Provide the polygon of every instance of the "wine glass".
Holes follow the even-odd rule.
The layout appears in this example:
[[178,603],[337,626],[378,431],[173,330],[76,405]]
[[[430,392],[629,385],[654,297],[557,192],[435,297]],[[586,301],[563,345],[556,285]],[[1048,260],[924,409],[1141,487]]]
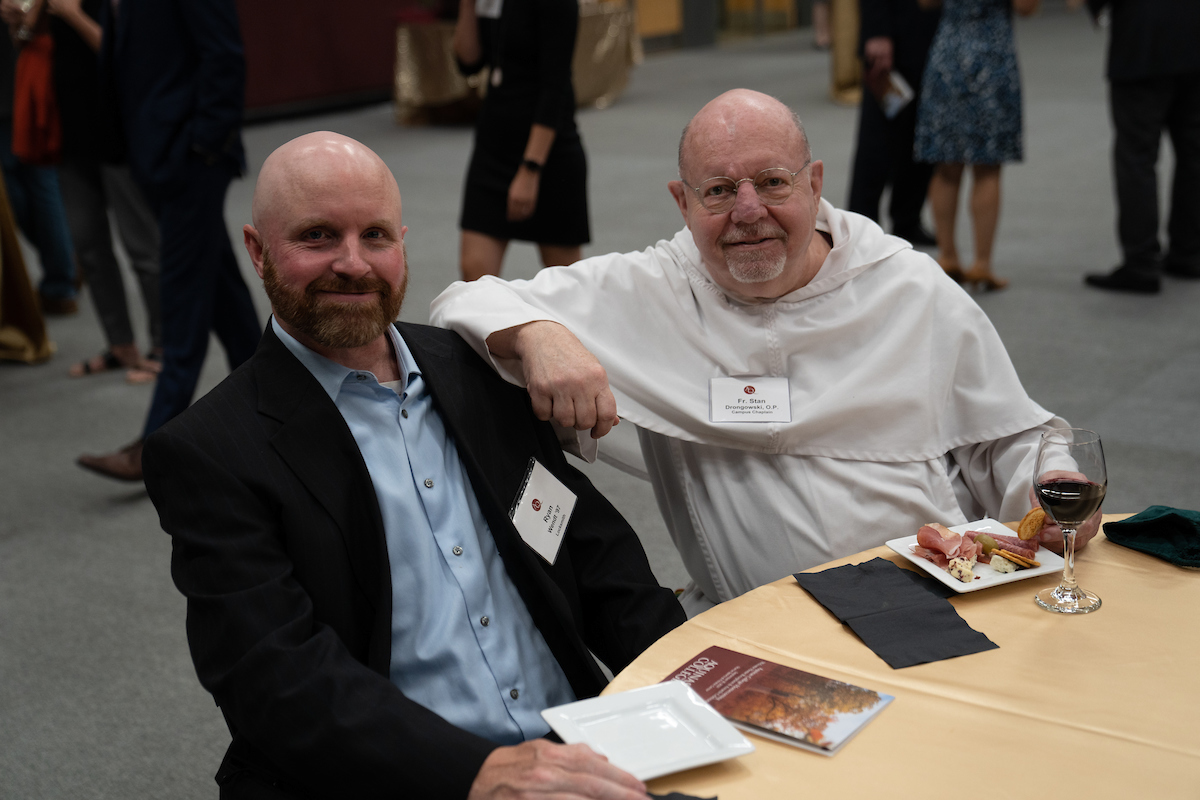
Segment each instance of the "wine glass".
[[1056,588],[1043,590],[1035,595],[1035,602],[1044,609],[1058,613],[1075,614],[1089,613],[1100,608],[1101,600],[1097,595],[1079,588],[1074,573],[1075,540],[1077,528],[1098,510],[1106,493],[1107,478],[1103,450],[1099,435],[1092,431],[1078,428],[1060,428],[1047,431],[1042,434],[1035,466],[1035,491],[1043,510],[1061,527],[1064,539],[1064,567],[1060,584]]

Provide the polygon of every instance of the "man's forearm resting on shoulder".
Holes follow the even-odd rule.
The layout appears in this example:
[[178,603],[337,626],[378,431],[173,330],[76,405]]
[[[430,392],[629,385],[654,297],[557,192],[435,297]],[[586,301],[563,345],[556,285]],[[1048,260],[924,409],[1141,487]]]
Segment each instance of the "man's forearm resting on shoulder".
[[592,438],[599,438],[605,435],[618,423],[616,402],[608,383],[607,373],[599,362],[568,329],[556,322],[539,320],[492,333],[486,340],[489,351],[498,358],[519,359],[535,414],[542,420],[552,420],[561,427],[591,431]]

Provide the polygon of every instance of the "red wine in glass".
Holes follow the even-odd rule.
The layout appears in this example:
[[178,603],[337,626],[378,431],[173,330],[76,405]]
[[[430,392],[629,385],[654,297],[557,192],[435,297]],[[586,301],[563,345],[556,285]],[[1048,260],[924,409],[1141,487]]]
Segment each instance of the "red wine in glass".
[[1076,530],[1097,512],[1105,496],[1107,476],[1102,444],[1096,432],[1075,428],[1061,428],[1044,431],[1037,454],[1034,475],[1035,493],[1043,509],[1061,527],[1064,541],[1064,566],[1061,582],[1057,587],[1040,591],[1035,596],[1035,602],[1044,609],[1062,614],[1087,614],[1100,608],[1101,600],[1095,593],[1083,590],[1076,581],[1074,567]]
[[1062,478],[1058,478],[1039,483],[1035,489],[1042,507],[1061,525],[1076,527],[1091,517],[1100,508],[1107,489],[1104,485],[1086,481]]

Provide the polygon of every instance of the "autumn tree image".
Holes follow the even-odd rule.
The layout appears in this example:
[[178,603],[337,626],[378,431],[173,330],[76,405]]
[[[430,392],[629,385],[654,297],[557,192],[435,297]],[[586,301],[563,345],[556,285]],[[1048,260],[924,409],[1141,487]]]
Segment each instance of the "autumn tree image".
[[729,718],[798,738],[820,747],[829,746],[824,734],[825,728],[842,714],[856,714],[867,710],[881,701],[880,695],[874,691],[795,670],[769,662],[761,662],[739,677],[737,689],[714,704],[718,711]]

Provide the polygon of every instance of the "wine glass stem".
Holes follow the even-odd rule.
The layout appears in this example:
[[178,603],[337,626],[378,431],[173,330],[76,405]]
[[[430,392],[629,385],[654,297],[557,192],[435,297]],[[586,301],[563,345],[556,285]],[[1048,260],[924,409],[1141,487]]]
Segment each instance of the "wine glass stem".
[[1061,526],[1064,540],[1064,565],[1060,587],[1069,590],[1075,590],[1078,586],[1074,572],[1074,566],[1076,531],[1074,527]]

